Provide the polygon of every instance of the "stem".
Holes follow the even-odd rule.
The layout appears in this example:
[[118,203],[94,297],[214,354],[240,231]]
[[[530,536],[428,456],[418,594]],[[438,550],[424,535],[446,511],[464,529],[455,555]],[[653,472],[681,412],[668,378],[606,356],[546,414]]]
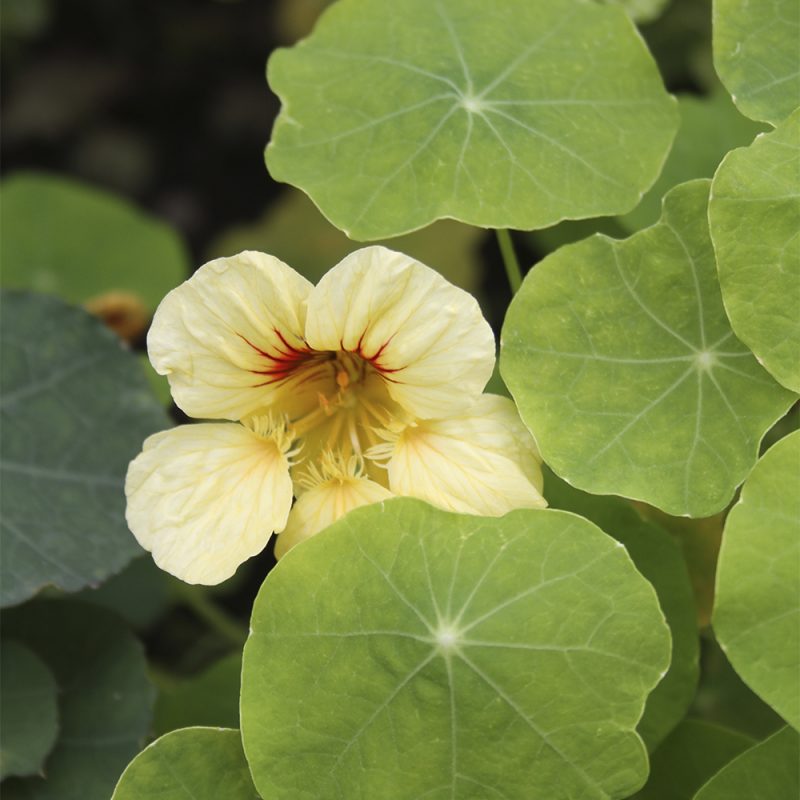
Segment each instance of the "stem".
[[512,294],[515,294],[521,285],[522,281],[522,276],[520,266],[514,248],[509,231],[506,229],[497,229],[496,234]]
[[182,584],[176,588],[179,598],[186,605],[201,619],[210,627],[237,647],[242,647],[248,638],[248,630],[225,611],[212,601],[200,587]]

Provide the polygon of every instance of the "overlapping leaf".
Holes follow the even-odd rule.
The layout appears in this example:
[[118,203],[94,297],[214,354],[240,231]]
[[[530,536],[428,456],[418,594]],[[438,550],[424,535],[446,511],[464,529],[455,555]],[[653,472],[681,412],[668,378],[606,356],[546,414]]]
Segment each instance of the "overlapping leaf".
[[2,297],[2,417],[0,470],[2,474],[1,600],[4,605],[20,603],[48,584],[72,591],[100,581],[119,570],[141,550],[125,524],[123,482],[126,468],[148,434],[168,426],[166,415],[148,389],[135,354],[125,351],[117,337],[85,312],[53,298],[20,292],[5,292]]
[[577,515],[549,510],[514,512],[498,520],[450,514],[411,499],[399,499],[357,510],[288,554],[268,578],[254,606],[251,637],[245,645],[241,703],[243,742],[258,790],[272,799],[380,797],[389,799],[475,797],[622,798],[642,784],[648,768],[643,744],[634,732],[648,693],[665,673],[669,660],[669,635],[652,588],[635,569],[623,547]]
[[36,173],[20,173],[4,180],[0,189],[3,234],[0,252],[3,266],[2,285],[8,288],[22,288],[55,294],[71,302],[80,303],[112,290],[134,292],[148,308],[155,308],[165,294],[188,276],[187,254],[184,245],[173,231],[162,222],[145,214],[117,196],[59,177]]
[[671,632],[672,642],[672,656],[668,672],[649,696],[637,730],[651,752],[685,715],[694,696],[699,674],[699,642],[693,593],[680,545],[658,526],[642,519],[630,505],[620,498],[593,496],[575,489],[546,469],[544,491],[550,507],[574,512],[588,519],[625,546],[638,571],[653,584]]
[[0,779],[13,775],[22,776],[41,773],[45,758],[54,744],[58,729],[57,687],[51,671],[31,650],[17,642],[3,641],[0,653],[0,772]]
[[225,728],[191,727],[174,731],[159,738],[138,755],[125,770],[114,792],[112,800],[223,800],[260,800],[253,785],[243,753],[239,731]]
[[757,464],[743,487],[741,499],[728,515],[718,569],[713,624],[718,640],[737,672],[752,689],[796,728],[800,728],[800,626],[800,494],[797,490],[800,473],[800,432],[795,432],[774,445]]
[[622,9],[574,0],[511,0],[488,8],[482,0],[407,0],[389,5],[379,0],[343,0],[326,11],[311,36],[289,50],[277,50],[269,60],[268,81],[283,103],[266,156],[272,177],[302,188],[335,225],[357,240],[377,239],[402,234],[447,216],[480,226],[526,229],[549,226],[562,219],[622,213],[632,208],[658,175],[678,123],[674,101],[666,95],[654,62]]
[[739,108],[748,117],[777,124],[783,120],[800,105],[800,5],[794,0],[714,0],[713,13],[713,40],[714,62],[717,72]]
[[715,250],[723,299],[732,326],[738,337],[750,347],[767,370],[781,383],[796,392],[800,392],[800,113],[800,108],[773,133],[759,137],[750,147],[733,151],[725,159],[714,176],[709,207],[710,230]]
[[787,727],[742,753],[708,781],[695,796],[695,800],[776,800],[780,798],[790,799],[800,796],[800,733]]
[[60,732],[55,748],[47,759],[44,778],[13,779],[3,784],[3,800],[107,800],[123,768],[139,749],[150,725],[154,691],[148,680],[143,649],[118,617],[105,609],[72,601],[36,601],[5,612],[2,620],[4,635],[24,643],[50,668],[58,684]]
[[772,424],[789,409],[796,396],[777,384],[733,334],[722,304],[706,217],[709,181],[684,183],[666,195],[661,222],[621,242],[597,236],[561,249],[541,262],[527,277],[509,309],[501,340],[501,372],[548,464],[567,482],[593,493],[613,493],[645,501],[675,515],[708,516],[722,509],[755,463],[760,440]]

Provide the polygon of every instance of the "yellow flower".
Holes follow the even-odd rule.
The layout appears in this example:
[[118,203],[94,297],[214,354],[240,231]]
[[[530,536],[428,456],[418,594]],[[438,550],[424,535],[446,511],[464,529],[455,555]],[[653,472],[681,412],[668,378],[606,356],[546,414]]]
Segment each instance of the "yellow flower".
[[129,469],[126,482],[128,524],[137,539],[163,569],[191,583],[215,584],[229,577],[243,561],[261,551],[273,532],[281,532],[275,548],[279,556],[356,507],[398,495],[415,496],[447,510],[482,515],[501,515],[517,507],[542,507],[540,462],[534,443],[509,399],[481,393],[494,367],[494,338],[473,297],[448,283],[438,273],[402,254],[377,246],[355,251],[326,274],[316,287],[274,257],[252,251],[210,262],[162,300],[147,339],[154,369],[168,377],[175,403],[191,417],[221,421],[182,426],[149,437]]

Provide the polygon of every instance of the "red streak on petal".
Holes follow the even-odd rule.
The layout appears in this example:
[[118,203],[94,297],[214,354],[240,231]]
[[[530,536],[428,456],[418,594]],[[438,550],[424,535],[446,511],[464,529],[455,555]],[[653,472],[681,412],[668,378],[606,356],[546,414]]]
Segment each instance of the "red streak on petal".
[[240,333],[236,334],[260,356],[270,361],[266,369],[258,370],[249,370],[252,374],[265,376],[269,376],[267,380],[254,386],[259,387],[284,381],[292,376],[300,367],[317,358],[318,354],[306,347],[300,348],[294,347],[278,329],[273,327],[273,331],[281,343],[282,347],[272,345],[271,351],[260,348]]

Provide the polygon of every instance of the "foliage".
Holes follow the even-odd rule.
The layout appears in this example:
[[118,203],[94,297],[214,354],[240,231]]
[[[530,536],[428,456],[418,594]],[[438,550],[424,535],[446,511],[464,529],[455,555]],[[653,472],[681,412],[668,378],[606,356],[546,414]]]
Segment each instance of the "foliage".
[[[98,137],[126,163],[105,185],[126,185],[155,215],[108,191],[29,168],[42,150],[32,146],[2,183],[2,453],[0,779],[8,800],[278,800],[374,798],[389,800],[624,800],[758,800],[796,796],[800,717],[800,439],[797,406],[800,383],[800,160],[800,10],[788,0],[657,0],[400,0],[280,0],[269,13],[283,45],[268,58],[268,81],[280,104],[267,151],[268,184],[256,150],[236,143],[241,163],[213,145],[239,114],[253,114],[263,139],[263,78],[246,67],[257,88],[240,103],[210,77],[238,47],[228,28],[189,23],[165,7],[158,21],[172,61],[205,35],[223,42],[191,77],[213,136],[179,128],[196,192],[211,172],[270,193],[220,192],[208,206],[232,211],[213,223],[172,183],[185,172],[164,158],[164,193],[138,192],[157,161],[135,157],[123,132],[79,131],[87,108],[125,82],[111,69],[66,71],[32,118],[13,80],[8,135]],[[297,342],[284,358],[308,358],[306,297],[316,290],[314,313],[338,326],[330,267],[369,240],[409,254],[474,296],[499,337],[500,366],[487,388],[507,398],[475,401],[503,408],[504,434],[457,416],[428,440],[414,477],[467,503],[473,495],[499,496],[514,482],[505,461],[541,487],[537,448],[544,462],[544,508],[519,508],[501,517],[454,513],[406,496],[313,514],[335,522],[275,559],[272,544],[216,588],[187,585],[160,571],[136,543],[125,522],[124,475],[146,437],[169,426],[167,381],[146,363],[145,335],[156,305],[189,274],[187,248],[164,214],[190,232],[193,250],[216,258],[259,249],[295,267]],[[185,300],[195,282],[170,295],[181,332],[160,311],[156,344],[169,350],[183,334],[198,343],[197,355],[181,353],[182,381],[204,374],[211,389],[254,388],[219,315],[203,317]],[[379,480],[403,436],[429,434],[436,421],[400,410],[404,376],[388,371],[385,423],[357,433],[375,440],[325,481]],[[269,501],[249,471],[238,483],[200,448],[188,444],[182,453],[232,506],[203,499],[226,556],[240,530],[234,515]],[[141,503],[135,512],[155,531],[198,520],[197,479],[169,470],[173,444],[141,469],[156,500],[171,480],[183,493],[171,504]],[[13,64],[67,12],[41,0],[3,5],[3,39]],[[385,291],[411,346],[424,345],[428,320],[419,310],[439,297],[462,297],[479,320],[477,304],[434,278],[437,293],[398,280]],[[301,503],[315,488],[300,471],[304,435],[291,438],[283,399],[247,431],[254,454],[266,432],[275,438]],[[466,365],[492,360],[488,325],[481,350],[458,333],[464,314],[448,299],[434,316],[436,354],[460,346]],[[225,299],[208,269],[208,296],[237,308],[253,331],[279,315],[280,281],[267,301],[245,281]],[[482,388],[446,378],[444,358],[425,374],[454,407]],[[347,288],[357,298],[385,279],[377,257]],[[404,493],[410,458],[394,462],[392,492]],[[310,390],[309,418],[324,424],[330,409]],[[227,19],[248,4],[216,3],[212,19]],[[159,90],[181,103],[172,68]],[[338,358],[335,343],[315,355],[321,365]],[[177,428],[191,438],[212,426],[204,422]],[[266,53],[264,26],[247,30]],[[89,157],[69,140],[71,164]],[[342,394],[356,370],[335,377]],[[371,325],[381,308],[357,309]],[[208,556],[208,539],[189,544]]]

